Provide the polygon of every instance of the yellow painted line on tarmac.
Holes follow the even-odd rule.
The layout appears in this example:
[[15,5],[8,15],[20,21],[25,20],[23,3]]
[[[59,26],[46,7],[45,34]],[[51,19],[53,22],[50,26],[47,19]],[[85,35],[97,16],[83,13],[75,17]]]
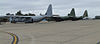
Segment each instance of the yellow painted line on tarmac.
[[13,34],[14,33],[6,32],[9,34],[13,37],[13,40],[11,44],[18,44],[19,39],[17,35]]
[[12,36],[13,38],[13,40],[11,44],[18,44],[19,40],[18,36],[17,35],[10,32],[0,31],[1,32],[6,33]]

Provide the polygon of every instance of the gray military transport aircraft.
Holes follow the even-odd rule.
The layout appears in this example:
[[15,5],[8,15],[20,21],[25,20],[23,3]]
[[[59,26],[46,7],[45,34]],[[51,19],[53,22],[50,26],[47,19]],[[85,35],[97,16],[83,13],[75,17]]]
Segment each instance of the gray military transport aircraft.
[[64,20],[72,20],[73,21],[86,19],[88,18],[88,13],[86,9],[83,15],[84,16],[80,16],[78,17],[76,16],[74,8],[73,7],[69,15],[68,13],[68,16],[60,17]]
[[46,15],[40,16],[42,15],[38,16],[11,16],[10,18],[10,22],[13,23],[22,22],[29,23],[38,22],[42,20],[47,17],[52,17],[52,5],[50,4],[48,8],[46,13],[44,14]]

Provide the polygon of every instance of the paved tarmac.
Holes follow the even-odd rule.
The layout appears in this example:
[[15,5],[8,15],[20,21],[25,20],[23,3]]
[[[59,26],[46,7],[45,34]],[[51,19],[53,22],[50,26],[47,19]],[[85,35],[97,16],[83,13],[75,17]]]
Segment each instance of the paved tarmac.
[[[0,25],[0,31],[11,32],[15,34],[19,37],[19,44],[95,44],[100,41],[100,20],[85,20],[81,21],[70,21],[56,22],[51,22],[44,24],[35,23],[31,24],[26,24],[22,23],[21,25],[21,23],[15,24],[6,24]],[[1,32],[0,33],[0,44],[11,44],[12,40],[12,36],[11,36],[8,34]]]

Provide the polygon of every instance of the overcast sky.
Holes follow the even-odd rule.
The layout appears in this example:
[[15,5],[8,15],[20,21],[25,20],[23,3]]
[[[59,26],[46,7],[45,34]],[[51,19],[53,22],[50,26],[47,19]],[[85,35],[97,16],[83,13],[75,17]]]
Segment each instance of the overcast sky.
[[0,0],[0,15],[5,15],[7,13],[15,13],[20,10],[23,12],[21,13],[34,13],[38,15],[41,14],[39,13],[45,14],[46,11],[49,4],[52,4],[53,8],[53,14],[57,14],[61,16],[65,16],[66,15],[70,12],[72,8],[75,8],[76,14],[78,16],[84,15],[83,14],[85,10],[88,10],[89,16],[89,17],[93,17],[97,15],[100,15],[100,0]]

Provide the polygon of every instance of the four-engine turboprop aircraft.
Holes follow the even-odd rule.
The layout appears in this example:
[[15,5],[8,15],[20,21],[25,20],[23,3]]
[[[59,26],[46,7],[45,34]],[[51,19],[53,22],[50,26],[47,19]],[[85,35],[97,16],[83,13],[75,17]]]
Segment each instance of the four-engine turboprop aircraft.
[[44,14],[46,15],[40,16],[11,16],[10,18],[10,22],[13,23],[20,22],[31,23],[40,21],[45,18],[48,17],[52,17],[52,5],[50,4],[48,8],[46,13]]
[[78,17],[75,15],[75,11],[74,8],[73,8],[70,13],[70,14],[67,15],[69,16],[60,17],[64,20],[73,20],[71,21],[81,20],[86,17],[88,17],[88,14],[86,9],[83,15],[83,16]]

